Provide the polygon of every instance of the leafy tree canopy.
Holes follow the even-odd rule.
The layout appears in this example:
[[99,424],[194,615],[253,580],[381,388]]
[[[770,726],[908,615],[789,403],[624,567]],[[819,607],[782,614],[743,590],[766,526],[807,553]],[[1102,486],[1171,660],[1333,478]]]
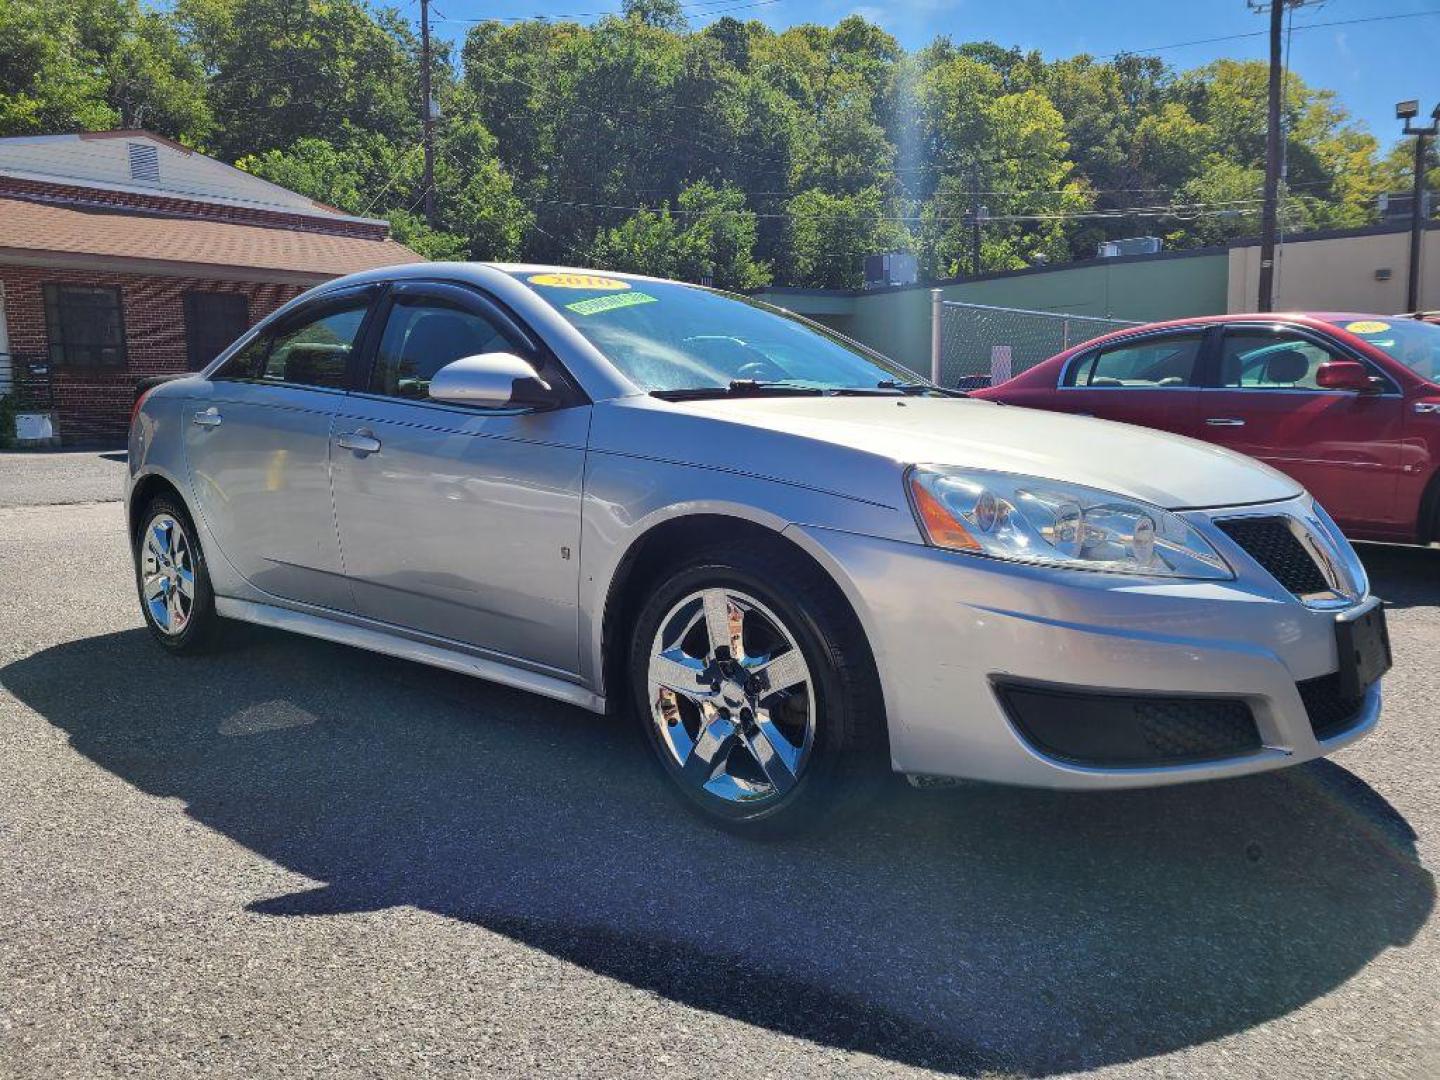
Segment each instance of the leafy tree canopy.
[[[865,254],[910,249],[931,277],[969,271],[977,207],[983,271],[1090,257],[1101,240],[1149,233],[1177,247],[1212,244],[1257,231],[1265,148],[1266,70],[1260,63],[1223,60],[1185,72],[1139,56],[1054,58],[985,41],[958,43],[943,37],[912,53],[860,16],[777,31],[729,16],[692,31],[680,0],[632,0],[592,25],[534,20],[477,22],[456,49],[439,41],[431,80],[438,110],[434,224],[424,222],[418,36],[399,11],[352,0],[181,0],[151,7],[139,0],[0,0],[0,135],[134,126],[171,136],[347,212],[389,218],[397,237],[430,257],[579,262],[658,273],[742,289],[767,283],[858,286]],[[1361,225],[1374,220],[1379,192],[1408,189],[1413,165],[1408,142],[1386,155],[1326,91],[1289,76],[1284,95],[1286,170],[1283,211],[1286,229]],[[1440,183],[1440,160],[1431,156],[1430,184]]]

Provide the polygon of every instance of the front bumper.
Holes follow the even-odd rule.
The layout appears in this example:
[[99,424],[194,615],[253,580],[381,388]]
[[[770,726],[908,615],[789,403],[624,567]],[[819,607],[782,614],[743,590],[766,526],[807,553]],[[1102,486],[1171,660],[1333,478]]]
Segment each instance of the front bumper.
[[[1217,582],[1149,580],[1004,563],[912,544],[808,527],[794,527],[846,589],[871,642],[885,696],[893,767],[896,771],[1056,788],[1139,787],[1260,772],[1314,759],[1357,739],[1376,727],[1381,709],[1381,686],[1373,684],[1338,726],[1312,723],[1315,693],[1338,668],[1335,627],[1338,606],[1309,607],[1227,543],[1209,520],[1219,513],[1185,513],[1237,567],[1237,580]],[[1107,696],[1244,702],[1258,739],[1204,760],[1160,760],[1144,764],[1094,764],[1059,755],[1023,735],[1002,689],[1018,684]],[[1271,512],[1304,513],[1308,499],[1265,508]]]

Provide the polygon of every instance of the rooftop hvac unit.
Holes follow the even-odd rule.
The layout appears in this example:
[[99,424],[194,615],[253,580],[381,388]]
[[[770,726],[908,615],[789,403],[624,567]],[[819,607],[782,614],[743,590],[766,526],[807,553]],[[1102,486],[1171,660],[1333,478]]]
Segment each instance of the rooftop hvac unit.
[[1103,258],[1137,255],[1151,255],[1160,253],[1163,248],[1163,238],[1152,236],[1143,236],[1103,242],[1097,246],[1097,256]]
[[918,260],[914,254],[906,252],[892,252],[866,256],[864,266],[864,289],[884,288],[890,286],[914,284],[918,281]]
[[[1413,198],[1411,191],[1397,193],[1382,193],[1377,196],[1378,209],[1382,222],[1409,222],[1411,218]],[[1434,202],[1431,191],[1427,190],[1422,193],[1421,210],[1421,218],[1428,219],[1434,210]]]

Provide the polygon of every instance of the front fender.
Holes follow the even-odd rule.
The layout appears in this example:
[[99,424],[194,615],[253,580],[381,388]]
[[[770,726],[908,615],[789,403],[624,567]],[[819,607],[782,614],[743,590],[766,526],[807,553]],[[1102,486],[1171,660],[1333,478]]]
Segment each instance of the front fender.
[[[653,529],[681,518],[708,515],[735,518],[790,538],[813,555],[813,541],[790,530],[799,525],[912,541],[919,539],[909,506],[885,506],[776,480],[692,465],[592,451],[587,459],[579,586],[579,673],[587,686],[604,693],[604,629],[606,606],[615,578],[627,556]],[[846,581],[835,582],[853,600],[856,594]],[[833,576],[834,560],[817,559]]]

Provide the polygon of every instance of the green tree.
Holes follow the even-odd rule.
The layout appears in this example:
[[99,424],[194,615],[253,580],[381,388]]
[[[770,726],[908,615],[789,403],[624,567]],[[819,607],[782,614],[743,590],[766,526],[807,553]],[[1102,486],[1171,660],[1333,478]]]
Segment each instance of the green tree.
[[865,255],[895,250],[912,250],[913,241],[906,227],[894,214],[895,206],[882,190],[871,188],[852,195],[836,195],[816,188],[802,192],[791,199],[787,208],[790,224],[789,280],[825,287],[858,287],[863,281],[863,260]]
[[674,214],[668,204],[656,210],[642,209],[614,227],[598,232],[587,258],[596,267],[676,278],[734,290],[754,289],[770,282],[770,268],[753,257],[758,232],[754,213],[744,208],[744,195],[732,188],[719,188],[700,180],[681,191]]
[[61,0],[41,5],[21,0],[0,0],[0,136],[140,126],[193,144],[204,137],[212,125],[201,65],[166,14],[140,7],[138,0]]
[[419,47],[409,26],[393,11],[373,12],[357,0],[177,0],[175,15],[209,73],[209,99],[216,123],[209,145],[229,158],[293,146],[301,138],[331,139],[347,125],[397,142],[412,144],[419,139]]

